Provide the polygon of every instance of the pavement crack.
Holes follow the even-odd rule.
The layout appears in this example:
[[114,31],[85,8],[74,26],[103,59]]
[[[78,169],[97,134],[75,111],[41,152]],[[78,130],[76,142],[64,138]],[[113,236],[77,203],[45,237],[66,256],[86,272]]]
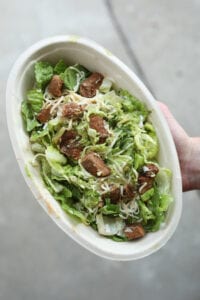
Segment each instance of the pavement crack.
[[139,61],[130,44],[116,15],[113,8],[112,1],[108,0],[104,0],[105,5],[109,14],[111,21],[121,41],[124,46],[126,52],[132,64],[135,68],[138,75],[142,80],[151,92],[153,95],[154,93],[152,87],[149,81],[148,80],[146,75]]

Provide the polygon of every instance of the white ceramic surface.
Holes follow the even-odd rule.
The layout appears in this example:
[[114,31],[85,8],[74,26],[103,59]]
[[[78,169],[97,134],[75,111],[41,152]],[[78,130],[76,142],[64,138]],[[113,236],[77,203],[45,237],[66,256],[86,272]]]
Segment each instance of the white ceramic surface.
[[[56,36],[38,42],[31,47],[21,55],[14,65],[10,73],[7,85],[6,99],[7,111],[7,119],[10,136],[15,154],[24,178],[38,201],[47,213],[64,232],[84,247],[96,254],[109,259],[118,260],[132,260],[144,257],[158,250],[167,242],[174,232],[178,224],[181,215],[182,203],[182,191],[180,170],[176,150],[170,132],[165,120],[160,111],[156,102],[150,93],[144,85],[132,71],[106,49],[87,39],[75,36]],[[28,140],[28,137],[23,128],[20,107],[21,102],[26,96],[27,90],[31,88],[34,80],[34,63],[39,60],[47,60],[53,63],[57,62],[62,57],[68,64],[80,63],[92,71],[97,71],[102,73],[106,76],[112,77],[117,86],[128,90],[146,103],[149,109],[152,110],[151,119],[157,131],[160,145],[159,164],[163,166],[167,167],[173,171],[172,188],[171,192],[174,198],[174,203],[170,206],[165,225],[157,232],[147,234],[144,238],[137,241],[118,243],[106,238],[99,236],[93,229],[78,222],[64,213],[58,203],[44,187],[38,172],[30,163],[33,157]]]

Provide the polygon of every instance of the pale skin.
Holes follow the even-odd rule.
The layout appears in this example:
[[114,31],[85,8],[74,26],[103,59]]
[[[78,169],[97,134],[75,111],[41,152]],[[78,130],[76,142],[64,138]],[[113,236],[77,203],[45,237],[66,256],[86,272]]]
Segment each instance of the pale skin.
[[182,182],[183,192],[193,190],[200,189],[200,137],[190,137],[178,123],[173,116],[166,105],[160,102],[159,101],[159,105],[167,121],[171,131],[176,147],[179,159],[181,169],[182,177]]

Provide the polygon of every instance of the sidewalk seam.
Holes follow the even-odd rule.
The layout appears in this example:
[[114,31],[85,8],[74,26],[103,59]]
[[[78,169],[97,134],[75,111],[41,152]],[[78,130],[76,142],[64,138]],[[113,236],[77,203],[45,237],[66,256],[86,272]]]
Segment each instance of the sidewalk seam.
[[108,0],[104,0],[105,5],[107,9],[109,15],[114,28],[118,35],[121,41],[124,46],[126,52],[132,64],[135,68],[139,77],[140,77],[151,92],[153,94],[154,94],[153,89],[149,81],[148,80],[146,75],[141,65],[128,40],[117,17],[113,9],[112,2],[113,1]]

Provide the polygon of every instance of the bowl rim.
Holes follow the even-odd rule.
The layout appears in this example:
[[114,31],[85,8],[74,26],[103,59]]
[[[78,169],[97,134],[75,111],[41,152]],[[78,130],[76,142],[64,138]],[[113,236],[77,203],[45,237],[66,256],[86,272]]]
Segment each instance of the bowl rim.
[[[37,42],[31,46],[21,54],[14,64],[10,72],[7,83],[6,92],[6,113],[8,130],[14,153],[17,160],[24,179],[34,195],[34,196],[47,213],[59,227],[73,239],[85,248],[99,256],[112,260],[116,260],[123,261],[139,259],[147,256],[162,248],[168,241],[174,233],[180,220],[182,209],[182,188],[180,167],[176,150],[170,130],[167,123],[158,106],[154,98],[148,89],[132,70],[131,70],[119,59],[108,50],[90,39],[73,35],[57,35],[59,36],[54,36],[43,39]],[[24,62],[35,53],[47,46],[51,46],[61,42],[66,43],[75,43],[83,45],[93,49],[101,55],[108,58],[128,75],[142,91],[157,113],[158,113],[167,137],[171,142],[171,150],[173,154],[172,160],[176,170],[177,190],[177,196],[176,200],[178,204],[177,208],[173,211],[173,217],[168,226],[168,230],[159,241],[159,243],[148,249],[143,250],[143,252],[139,254],[113,254],[108,251],[103,250],[98,247],[96,247],[85,240],[78,232],[74,232],[64,221],[62,218],[57,218],[55,214],[50,214],[45,204],[38,200],[38,191],[36,186],[34,186],[33,182],[27,175],[25,169],[25,161],[21,155],[23,151],[18,144],[15,144],[16,138],[13,134],[13,120],[9,110],[10,105],[12,102],[12,94],[16,79]]]

